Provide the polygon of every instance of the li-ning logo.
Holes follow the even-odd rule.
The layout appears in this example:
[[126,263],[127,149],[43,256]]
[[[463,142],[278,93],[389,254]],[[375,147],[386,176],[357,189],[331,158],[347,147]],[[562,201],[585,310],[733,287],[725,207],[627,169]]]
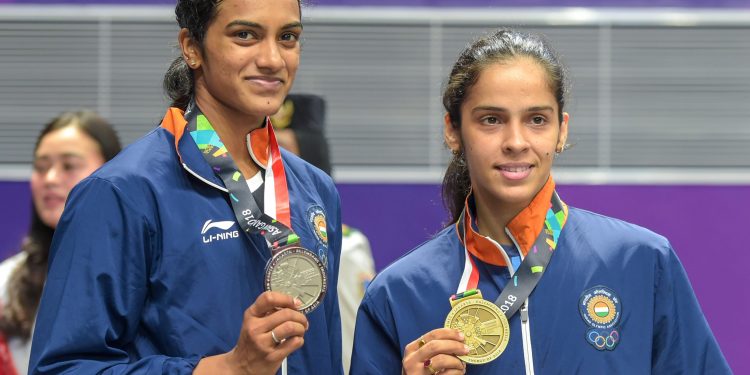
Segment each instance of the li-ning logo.
[[[211,220],[207,220],[204,224],[201,232],[204,243],[210,243],[216,241],[224,240],[232,238],[239,238],[239,230],[230,231],[228,230],[235,225],[235,221],[220,221],[214,222]],[[207,234],[208,231],[215,228],[216,229],[222,230],[223,232]]]

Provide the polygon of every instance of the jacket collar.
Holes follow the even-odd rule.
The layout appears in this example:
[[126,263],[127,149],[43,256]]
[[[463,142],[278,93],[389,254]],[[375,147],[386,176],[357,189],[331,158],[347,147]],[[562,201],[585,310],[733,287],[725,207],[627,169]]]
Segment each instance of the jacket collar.
[[[187,123],[182,109],[171,107],[167,111],[162,121],[160,126],[173,135],[177,153],[181,163],[185,169],[211,185],[217,185],[218,188],[225,190],[224,185],[220,178],[216,175],[204,158],[190,134],[186,131]],[[260,166],[264,168],[267,166],[269,159],[269,139],[267,130],[264,126],[254,130],[249,134],[248,138],[250,154],[253,160]],[[266,126],[271,126],[270,120],[266,117]]]
[[[546,216],[555,187],[556,186],[551,176],[542,188],[532,200],[529,205],[525,208],[509,222],[507,228],[524,256],[528,253],[544,226]],[[475,208],[473,193],[470,193],[466,200],[464,216],[466,220],[465,226],[466,230],[466,236],[465,244],[468,251],[483,262],[499,266],[507,266],[505,258],[490,239],[476,232],[474,228],[475,217],[473,212]],[[456,228],[460,230],[458,222]]]

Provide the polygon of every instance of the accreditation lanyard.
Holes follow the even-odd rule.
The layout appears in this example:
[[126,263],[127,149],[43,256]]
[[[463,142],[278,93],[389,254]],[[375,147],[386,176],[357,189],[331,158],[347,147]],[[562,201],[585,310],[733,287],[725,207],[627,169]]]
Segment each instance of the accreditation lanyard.
[[[216,175],[220,177],[229,193],[232,208],[239,224],[246,234],[260,233],[266,239],[274,254],[285,246],[298,242],[299,238],[291,228],[289,197],[285,172],[279,147],[270,121],[266,119],[265,126],[269,141],[268,162],[265,168],[264,198],[266,210],[262,210],[255,200],[245,178],[237,167],[225,146],[205,116],[193,101],[188,107],[184,115],[187,122],[187,128],[206,161],[211,167]],[[254,131],[263,131],[261,128]]]
[[[544,226],[531,248],[520,265],[495,302],[508,319],[518,310],[534,289],[543,275],[556,247],[559,236],[567,217],[567,210],[557,194],[553,191],[550,207],[546,213]],[[457,229],[460,240],[464,245],[466,257],[464,271],[464,275],[470,275],[467,277],[463,277],[458,289],[458,293],[451,298],[458,299],[469,296],[477,288],[479,280],[479,273],[468,251],[466,231],[471,229],[471,216],[468,203],[457,222]]]

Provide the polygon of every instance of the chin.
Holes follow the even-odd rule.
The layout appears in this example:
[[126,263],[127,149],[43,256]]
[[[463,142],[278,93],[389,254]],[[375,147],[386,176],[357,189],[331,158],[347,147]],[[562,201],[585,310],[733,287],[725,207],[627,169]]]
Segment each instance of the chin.
[[533,199],[537,192],[529,186],[514,186],[512,187],[507,187],[500,190],[496,195],[503,201],[513,205],[520,204],[527,204]]
[[42,223],[54,229],[55,229],[59,221],[60,217],[61,216],[51,217],[49,216],[51,215],[41,215],[40,219],[41,219]]
[[275,97],[271,98],[259,98],[255,101],[255,105],[249,108],[249,112],[253,115],[261,117],[270,116],[274,114],[279,111],[283,102],[283,98],[278,98]]

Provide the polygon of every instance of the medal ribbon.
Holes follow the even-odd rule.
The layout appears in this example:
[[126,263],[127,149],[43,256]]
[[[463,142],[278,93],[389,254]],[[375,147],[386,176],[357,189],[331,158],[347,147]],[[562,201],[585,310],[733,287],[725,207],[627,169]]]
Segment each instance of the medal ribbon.
[[[557,194],[553,191],[550,206],[546,213],[545,222],[541,232],[536,239],[532,248],[527,254],[509,282],[502,291],[495,303],[509,320],[517,310],[518,310],[534,289],[543,275],[556,247],[559,236],[567,218],[567,210]],[[450,298],[454,300],[473,295],[478,284],[479,274],[469,253],[465,250],[466,260],[462,285],[468,274],[467,285],[464,292],[458,293]],[[466,218],[469,214],[469,205],[466,206],[457,223],[458,235],[466,250],[467,247],[466,240]],[[470,216],[468,225],[471,225]]]
[[[247,233],[258,233],[265,237],[274,254],[285,246],[298,242],[299,238],[291,228],[289,197],[285,172],[279,148],[271,123],[267,118],[265,126],[269,140],[270,156],[265,169],[266,183],[264,189],[266,199],[265,210],[261,210],[254,198],[245,178],[239,170],[224,145],[206,117],[193,101],[185,112],[185,119],[187,123],[187,129],[200,149],[205,160],[212,168],[215,174],[221,178],[229,193],[231,205],[237,220],[242,229]],[[269,216],[274,214],[279,220]]]

